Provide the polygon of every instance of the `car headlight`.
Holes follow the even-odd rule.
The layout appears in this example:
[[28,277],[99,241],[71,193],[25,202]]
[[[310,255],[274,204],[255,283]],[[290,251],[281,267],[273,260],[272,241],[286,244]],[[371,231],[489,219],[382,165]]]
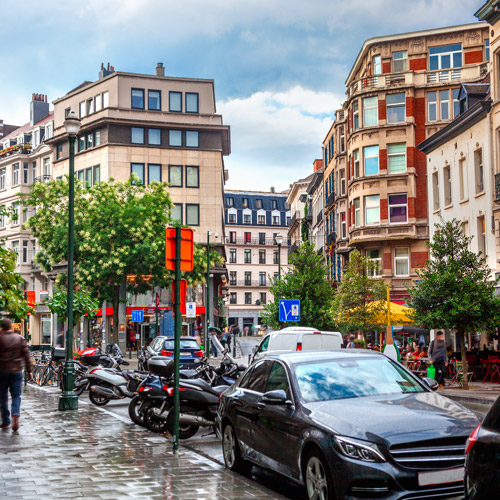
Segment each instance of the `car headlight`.
[[376,444],[357,440],[352,438],[348,438],[340,436],[334,436],[333,440],[335,448],[343,455],[350,458],[367,462],[385,462],[386,460],[378,448]]

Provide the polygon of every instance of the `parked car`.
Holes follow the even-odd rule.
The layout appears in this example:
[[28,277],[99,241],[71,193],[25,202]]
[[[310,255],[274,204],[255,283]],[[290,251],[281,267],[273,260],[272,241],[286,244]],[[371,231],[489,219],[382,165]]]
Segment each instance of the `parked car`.
[[251,365],[235,385],[221,395],[218,414],[225,464],[230,470],[243,471],[255,464],[282,474],[306,486],[308,499],[380,498],[387,499],[446,498],[463,494],[463,477],[466,439],[480,421],[473,412],[431,390],[437,386],[435,381],[418,379],[402,366],[380,353],[358,349],[349,350],[299,352],[267,356]]
[[281,330],[268,333],[262,340],[259,345],[254,348],[254,353],[250,358],[250,362],[254,361],[270,354],[276,354],[295,351],[323,350],[340,349],[343,341],[341,333],[337,332],[329,332],[307,327],[288,327]]
[[465,492],[467,500],[486,500],[497,498],[500,494],[500,396],[494,404],[486,416],[482,424],[477,427],[470,436],[467,442],[466,451]]
[[[180,338],[180,363],[182,367],[192,366],[200,362],[204,356],[204,354],[196,340],[192,337],[184,336]],[[164,336],[158,336],[147,346],[147,353],[148,357],[160,355],[173,358],[174,354],[174,337]]]

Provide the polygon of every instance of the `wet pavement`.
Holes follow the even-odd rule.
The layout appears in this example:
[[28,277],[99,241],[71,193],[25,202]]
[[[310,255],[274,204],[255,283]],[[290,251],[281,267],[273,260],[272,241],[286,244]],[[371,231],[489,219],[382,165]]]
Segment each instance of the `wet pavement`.
[[[276,491],[276,483],[272,491],[258,481],[228,471],[216,460],[210,459],[190,447],[181,446],[178,457],[172,454],[170,441],[155,435],[127,421],[121,414],[87,404],[84,395],[76,412],[61,412],[57,411],[58,393],[29,386],[23,396],[21,426],[18,434],[9,430],[0,432],[0,497],[17,500],[63,499],[84,498],[92,500],[132,498],[149,499],[214,499],[221,500],[302,498],[298,496],[283,496]],[[264,473],[262,482],[275,482],[275,478]]]

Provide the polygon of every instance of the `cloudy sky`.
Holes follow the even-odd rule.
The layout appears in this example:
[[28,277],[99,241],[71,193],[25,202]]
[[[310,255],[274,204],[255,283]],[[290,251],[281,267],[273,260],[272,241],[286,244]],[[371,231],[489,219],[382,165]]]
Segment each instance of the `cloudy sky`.
[[168,75],[215,79],[217,111],[231,127],[232,154],[224,160],[230,172],[229,189],[286,189],[292,181],[310,174],[313,160],[321,157],[321,143],[331,123],[333,113],[344,100],[344,80],[364,40],[376,36],[475,22],[474,13],[484,2],[480,0],[140,0],[50,0],[38,1],[26,0],[21,4],[12,1],[2,4],[2,29],[0,35],[3,63],[0,72],[0,118],[6,123],[23,124],[29,120],[29,102],[33,92],[47,94],[52,101],[85,80],[96,80],[101,62],[109,62],[119,71],[153,73],[156,62],[163,61]]

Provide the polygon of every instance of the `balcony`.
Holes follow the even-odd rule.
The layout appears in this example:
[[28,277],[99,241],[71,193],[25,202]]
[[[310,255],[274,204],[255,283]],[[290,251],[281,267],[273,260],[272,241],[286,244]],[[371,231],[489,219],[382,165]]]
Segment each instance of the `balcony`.
[[2,150],[0,150],[0,159],[4,159],[6,157],[16,154],[30,154],[32,151],[32,145],[28,143],[26,144],[20,144],[8,147]]
[[393,225],[367,226],[356,228],[350,231],[350,243],[368,242],[372,241],[407,238],[414,239],[428,239],[429,235],[428,226],[419,226],[415,224],[403,224],[401,225]]
[[296,210],[293,216],[290,221],[289,226],[290,229],[294,227],[294,226],[300,219],[300,211]]
[[238,280],[235,282],[230,283],[230,286],[243,287],[268,287],[271,285],[267,282],[267,278],[265,283],[262,282],[258,280]]
[[[231,237],[225,237],[225,245],[245,245],[268,246],[276,246],[276,242],[275,242],[274,238],[253,238],[247,239],[243,237],[229,238]],[[284,237],[282,246],[286,246],[288,240]]]
[[52,175],[48,174],[45,174],[34,178],[33,181],[33,183],[38,182],[44,182],[46,183],[52,180]]
[[495,187],[494,200],[495,202],[500,203],[500,173],[496,173],[494,177],[494,189]]
[[288,256],[290,257],[292,254],[297,252],[298,250],[298,245],[295,241],[291,246],[288,247]]
[[330,207],[335,201],[336,195],[335,197],[335,192],[332,191],[328,196],[326,202],[326,207]]
[[332,232],[328,234],[326,240],[326,246],[329,247],[333,242],[335,245],[336,239],[336,232]]
[[322,221],[323,217],[323,210],[319,210],[321,211],[317,214],[316,220],[316,224],[318,224]]

